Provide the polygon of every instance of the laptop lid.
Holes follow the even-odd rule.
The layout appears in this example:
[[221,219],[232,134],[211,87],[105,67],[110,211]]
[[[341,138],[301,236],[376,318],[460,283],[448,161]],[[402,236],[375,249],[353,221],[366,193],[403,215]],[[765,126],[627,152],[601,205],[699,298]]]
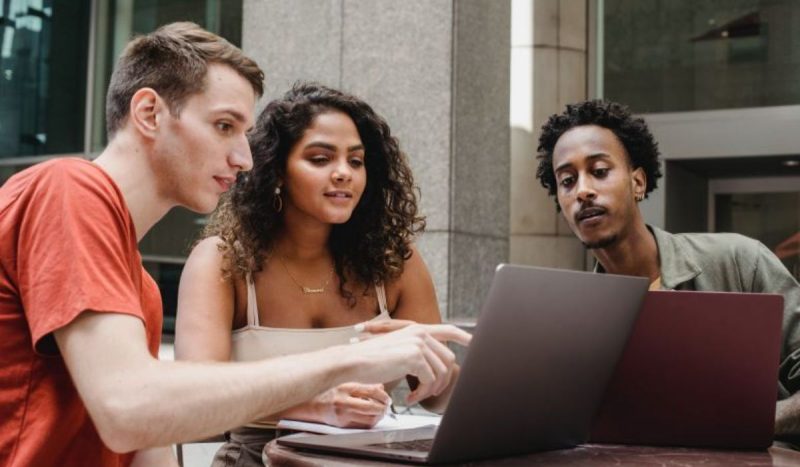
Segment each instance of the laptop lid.
[[783,309],[783,298],[779,295],[711,292],[656,291],[648,293],[631,337],[616,370],[592,428],[591,441],[596,442],[729,448],[766,448],[772,443],[776,403]]
[[585,441],[588,436],[590,423],[630,332],[648,285],[647,279],[501,264],[497,269],[454,390],[428,455],[387,449],[387,440],[398,434],[389,432],[303,437],[278,442],[295,447],[432,463],[453,462],[517,455],[535,451],[570,447]]

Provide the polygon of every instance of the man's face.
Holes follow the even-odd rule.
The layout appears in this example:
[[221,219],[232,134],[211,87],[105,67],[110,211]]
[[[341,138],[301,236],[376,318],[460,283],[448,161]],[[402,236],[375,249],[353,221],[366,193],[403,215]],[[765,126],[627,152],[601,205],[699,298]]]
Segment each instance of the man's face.
[[640,217],[635,197],[645,193],[646,179],[643,169],[632,170],[628,155],[623,145],[613,132],[600,126],[588,125],[574,128],[564,133],[556,143],[553,154],[553,164],[557,185],[557,200],[571,229],[587,248],[606,248],[612,246],[625,237]]
[[253,114],[256,97],[253,89],[249,82],[230,67],[218,64],[211,64],[208,69],[205,90],[188,98],[176,118],[167,111],[160,113],[162,120],[154,146],[153,165],[158,184],[159,194],[173,203],[200,213],[210,213],[216,206],[220,196],[232,186],[239,171],[249,170],[252,166],[252,157],[246,135],[253,124]]

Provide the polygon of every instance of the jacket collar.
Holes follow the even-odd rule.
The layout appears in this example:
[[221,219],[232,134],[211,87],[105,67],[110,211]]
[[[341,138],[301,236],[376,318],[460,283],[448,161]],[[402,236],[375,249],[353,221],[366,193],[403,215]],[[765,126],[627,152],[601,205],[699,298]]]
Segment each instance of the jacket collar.
[[678,286],[695,278],[703,271],[699,265],[696,258],[687,247],[683,238],[677,236],[653,226],[647,226],[654,235],[657,245],[659,256],[661,276],[662,288],[669,290],[677,288]]
[[[659,257],[661,278],[661,288],[665,290],[671,290],[699,275],[703,271],[685,245],[685,240],[675,235],[653,226],[646,225],[654,236],[656,242]],[[605,271],[600,263],[596,261],[594,272],[604,273]]]

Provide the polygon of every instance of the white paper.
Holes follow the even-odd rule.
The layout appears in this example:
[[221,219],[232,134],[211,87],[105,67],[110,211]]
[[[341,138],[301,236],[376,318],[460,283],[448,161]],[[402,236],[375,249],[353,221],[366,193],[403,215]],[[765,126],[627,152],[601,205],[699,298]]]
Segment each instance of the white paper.
[[291,430],[309,432],[321,434],[332,434],[355,433],[367,431],[380,431],[416,428],[424,426],[433,425],[438,426],[441,419],[441,416],[414,415],[397,414],[393,416],[389,415],[385,416],[382,420],[371,429],[363,429],[341,428],[324,424],[285,419],[278,421],[277,428]]

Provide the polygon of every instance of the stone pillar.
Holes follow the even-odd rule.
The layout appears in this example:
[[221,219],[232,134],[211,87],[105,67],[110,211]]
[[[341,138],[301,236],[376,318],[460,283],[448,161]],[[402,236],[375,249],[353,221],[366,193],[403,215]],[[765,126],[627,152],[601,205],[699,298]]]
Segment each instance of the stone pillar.
[[510,108],[511,142],[510,261],[517,263],[578,270],[587,268],[583,246],[575,238],[562,216],[555,208],[555,202],[534,176],[537,166],[536,151],[540,129],[550,115],[562,112],[566,104],[586,98],[587,81],[586,64],[587,54],[586,27],[587,7],[586,0],[512,0],[511,77],[511,104]]
[[421,210],[427,217],[427,230],[416,242],[433,275],[443,318],[459,322],[477,315],[495,265],[508,259],[509,193],[509,128],[508,123],[510,2],[494,0],[457,0],[432,2],[428,0],[244,0],[243,49],[260,63],[266,74],[265,102],[283,93],[296,80],[314,80],[361,96],[386,118],[410,160],[422,197]]

